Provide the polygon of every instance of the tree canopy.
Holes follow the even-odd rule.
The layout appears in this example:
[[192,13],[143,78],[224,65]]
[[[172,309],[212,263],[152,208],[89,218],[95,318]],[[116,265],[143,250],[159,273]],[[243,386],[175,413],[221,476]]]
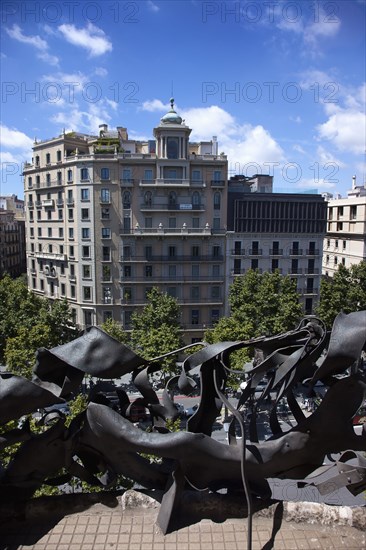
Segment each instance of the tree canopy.
[[340,264],[337,270],[332,277],[327,276],[322,278],[320,286],[320,300],[316,312],[319,317],[324,321],[329,329],[332,327],[335,318],[340,312],[349,313],[355,311],[366,310],[366,261],[360,263],[351,265],[349,269]]
[[12,279],[9,275],[5,275],[0,281],[0,357],[9,369],[25,376],[29,376],[35,360],[35,353],[39,347],[51,348],[69,341],[77,336],[76,326],[72,320],[72,315],[66,300],[58,300],[50,301],[29,291],[24,278]]
[[[184,346],[180,330],[180,307],[176,299],[159,291],[155,286],[147,295],[148,302],[142,311],[134,312],[131,317],[132,330],[131,335],[131,347],[139,354],[146,359],[159,356]],[[174,371],[176,358],[175,356],[167,357],[163,362],[164,370]]]

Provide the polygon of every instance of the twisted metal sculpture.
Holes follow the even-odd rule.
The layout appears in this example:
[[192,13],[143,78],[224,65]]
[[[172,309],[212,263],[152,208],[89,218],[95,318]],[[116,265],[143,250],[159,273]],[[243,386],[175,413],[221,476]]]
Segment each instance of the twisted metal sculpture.
[[[28,422],[21,428],[1,431],[0,450],[16,443],[21,443],[10,464],[0,469],[0,502],[31,497],[42,484],[61,484],[74,476],[97,486],[110,485],[119,473],[147,488],[165,490],[158,519],[164,534],[172,529],[182,493],[185,489],[242,491],[248,507],[248,541],[251,541],[252,499],[269,499],[271,492],[267,478],[295,479],[310,485],[326,469],[331,469],[332,483],[321,482],[317,486],[322,494],[337,487],[346,487],[355,495],[366,489],[366,426],[358,436],[353,429],[352,419],[366,397],[366,377],[358,368],[362,351],[366,349],[366,311],[347,314],[339,313],[330,332],[318,318],[305,318],[295,330],[279,335],[238,342],[226,342],[210,345],[201,343],[202,349],[188,356],[183,363],[181,375],[170,379],[160,401],[150,382],[151,375],[161,369],[160,357],[147,361],[96,327],[92,327],[70,343],[51,349],[39,349],[32,381],[10,373],[0,374],[0,425],[45,407],[66,402],[79,390],[85,375],[106,379],[117,379],[130,372],[141,395],[140,403],[149,409],[153,418],[176,420],[179,414],[169,391],[176,384],[182,393],[191,394],[194,383],[189,375],[193,369],[200,369],[200,401],[196,413],[188,420],[186,431],[171,433],[158,427],[149,433],[132,424],[127,418],[131,405],[127,393],[119,389],[119,412],[113,409],[106,398],[102,404],[91,392],[88,409],[75,417],[67,428],[62,415],[41,434],[32,433]],[[262,356],[262,360],[248,365],[245,372],[247,383],[235,409],[226,396],[226,382],[230,370],[227,365],[230,353],[243,348],[253,348]],[[298,384],[307,382],[310,393],[319,379],[328,388],[323,400],[313,413],[306,417],[296,399],[295,390]],[[211,438],[214,423],[223,404],[232,414],[227,445]],[[267,398],[275,394],[269,416],[272,435],[265,441],[258,442],[257,424],[258,415]],[[297,424],[283,433],[278,417],[279,403],[285,398]],[[323,467],[324,458],[333,453],[344,453],[332,465]],[[257,398],[255,390],[264,377],[267,385]],[[163,459],[160,463],[151,463],[143,454],[154,455]],[[244,421],[243,412],[250,405],[252,413],[249,422]],[[236,423],[240,427],[242,438],[236,439]],[[57,476],[61,469],[67,470],[67,475]],[[349,464],[356,457],[357,465]],[[189,347],[171,352],[186,351]]]

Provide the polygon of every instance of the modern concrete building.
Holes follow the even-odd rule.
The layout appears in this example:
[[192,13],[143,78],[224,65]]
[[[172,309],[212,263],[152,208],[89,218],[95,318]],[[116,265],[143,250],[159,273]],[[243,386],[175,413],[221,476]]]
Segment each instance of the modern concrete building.
[[143,142],[129,139],[126,127],[118,127],[116,132],[109,131],[107,125],[101,125],[99,136],[90,136],[73,132],[34,144],[32,163],[24,165],[26,211],[28,274],[29,286],[35,293],[51,298],[68,298],[77,323],[83,326],[101,323],[111,316],[128,330],[132,312],[146,304],[146,294],[155,286],[177,298],[182,310],[181,323],[188,343],[201,338],[204,330],[224,314],[225,284],[225,257],[227,201],[227,158],[219,153],[215,135],[210,142],[193,143],[189,141],[191,130],[174,110],[174,100],[171,100],[171,108],[153,131],[154,139]]
[[[298,292],[301,296],[305,312],[311,314],[318,299],[321,273],[323,241],[326,229],[326,203],[320,195],[300,194],[286,194],[272,193],[272,177],[261,175],[260,182],[255,182],[256,176],[248,180],[237,177],[230,179],[228,189],[228,222],[227,245],[226,278],[227,292],[235,277],[243,275],[249,269],[257,269],[261,272],[278,270],[282,275],[289,275],[296,279]],[[256,190],[261,188],[267,192],[251,192],[254,186]]]
[[356,178],[354,175],[352,187],[346,198],[329,198],[327,203],[328,213],[327,232],[324,241],[323,268],[323,274],[331,276],[337,271],[339,265],[342,264],[348,268],[353,264],[357,264],[366,260],[366,184],[363,186],[356,186]]

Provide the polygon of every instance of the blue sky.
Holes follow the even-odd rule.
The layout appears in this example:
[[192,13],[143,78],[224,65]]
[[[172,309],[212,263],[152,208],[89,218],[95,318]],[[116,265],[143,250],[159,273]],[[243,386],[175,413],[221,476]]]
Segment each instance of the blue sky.
[[300,192],[313,189],[346,195],[355,174],[360,185],[365,181],[365,147],[366,135],[365,112],[365,0],[340,0],[332,2],[268,0],[248,1],[148,0],[88,2],[71,0],[67,2],[3,2],[1,9],[1,51],[2,73],[1,129],[2,172],[0,193],[23,196],[22,163],[31,159],[33,138],[45,139],[59,135],[63,129],[96,134],[100,123],[127,127],[131,138],[151,139],[153,128],[169,108],[169,99],[173,93],[177,110],[192,129],[191,140],[210,140],[214,134],[218,137],[219,149],[228,155],[230,174],[269,173],[274,176],[274,189]]

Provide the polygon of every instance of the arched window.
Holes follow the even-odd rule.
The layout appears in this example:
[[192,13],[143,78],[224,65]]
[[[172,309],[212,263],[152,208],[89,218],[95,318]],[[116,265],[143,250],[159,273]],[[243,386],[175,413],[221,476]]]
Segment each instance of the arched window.
[[218,192],[217,191],[214,195],[214,209],[220,209],[221,205],[221,194]]

